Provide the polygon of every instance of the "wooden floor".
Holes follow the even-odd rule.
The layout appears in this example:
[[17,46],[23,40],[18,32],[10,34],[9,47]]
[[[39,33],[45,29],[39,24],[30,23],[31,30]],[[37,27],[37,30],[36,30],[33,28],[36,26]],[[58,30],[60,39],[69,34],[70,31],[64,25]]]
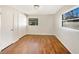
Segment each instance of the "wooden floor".
[[13,44],[9,46],[1,51],[1,54],[70,54],[70,53],[61,43],[55,36],[43,35],[27,35],[21,38],[19,39],[21,40],[19,40]]

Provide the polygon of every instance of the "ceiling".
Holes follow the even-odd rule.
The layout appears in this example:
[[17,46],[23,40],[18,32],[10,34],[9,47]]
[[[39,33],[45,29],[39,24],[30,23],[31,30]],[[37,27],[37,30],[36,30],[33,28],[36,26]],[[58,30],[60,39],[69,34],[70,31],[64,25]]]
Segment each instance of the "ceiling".
[[20,11],[29,15],[41,15],[54,14],[60,9],[64,6],[62,5],[40,5],[40,7],[36,9],[36,7],[35,9],[33,5],[13,5],[10,7],[12,7]]

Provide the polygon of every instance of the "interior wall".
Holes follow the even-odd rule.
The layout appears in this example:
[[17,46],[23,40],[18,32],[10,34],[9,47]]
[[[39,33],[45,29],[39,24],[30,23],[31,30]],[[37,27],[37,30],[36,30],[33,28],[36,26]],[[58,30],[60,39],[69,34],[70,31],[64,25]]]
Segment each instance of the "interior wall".
[[[1,33],[2,37],[1,35],[0,46],[0,51],[9,45],[15,42],[20,38],[26,34],[26,20],[27,20],[25,15],[23,13],[19,12],[16,10],[10,7],[6,6],[0,6],[1,10],[2,8],[1,15]],[[20,36],[20,34],[21,34],[21,35]]]
[[32,26],[28,25],[28,34],[32,34],[43,35],[54,35],[54,15],[33,15],[31,16],[31,15],[27,17],[29,18],[38,18],[38,26]]
[[1,40],[1,13],[0,15],[0,42]]
[[1,15],[1,32],[2,38],[0,44],[0,50],[6,46],[10,43],[12,43],[13,39],[12,35],[12,31],[11,30],[13,26],[13,22],[12,24],[13,20],[13,16],[12,18],[13,13],[11,9],[6,7],[1,7],[2,11],[1,12],[2,17]]
[[73,7],[77,7],[73,5],[69,5],[65,6],[61,9],[60,9],[59,13],[58,11],[55,18],[56,18],[55,24],[56,28],[55,29],[56,35],[65,46],[66,47],[67,47],[70,52],[73,53],[79,53],[79,46],[78,48],[79,42],[79,30],[69,29],[71,28],[62,27],[62,14],[68,11],[69,10],[75,8]]
[[27,34],[27,16],[24,15],[20,13],[18,15],[18,30],[19,38],[20,38],[25,35]]

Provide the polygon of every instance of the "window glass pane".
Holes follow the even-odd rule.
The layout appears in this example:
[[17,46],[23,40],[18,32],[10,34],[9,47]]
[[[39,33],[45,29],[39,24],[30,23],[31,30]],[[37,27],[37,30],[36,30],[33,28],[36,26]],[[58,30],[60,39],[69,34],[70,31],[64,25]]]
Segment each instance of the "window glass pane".
[[38,25],[38,18],[29,18],[29,25]]

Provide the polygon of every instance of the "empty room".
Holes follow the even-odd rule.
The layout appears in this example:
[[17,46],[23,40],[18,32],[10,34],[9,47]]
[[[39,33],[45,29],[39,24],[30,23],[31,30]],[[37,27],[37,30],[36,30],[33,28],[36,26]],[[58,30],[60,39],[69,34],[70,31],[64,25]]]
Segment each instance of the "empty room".
[[78,48],[79,42],[79,6],[75,5],[0,5],[0,54],[78,54],[79,52],[79,46]]

